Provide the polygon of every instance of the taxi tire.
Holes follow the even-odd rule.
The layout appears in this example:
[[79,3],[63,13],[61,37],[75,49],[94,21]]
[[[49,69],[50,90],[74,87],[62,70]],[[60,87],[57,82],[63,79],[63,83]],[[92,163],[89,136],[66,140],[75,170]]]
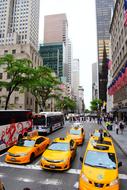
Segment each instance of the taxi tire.
[[34,153],[32,153],[30,157],[30,163],[32,163],[33,162],[35,157]]

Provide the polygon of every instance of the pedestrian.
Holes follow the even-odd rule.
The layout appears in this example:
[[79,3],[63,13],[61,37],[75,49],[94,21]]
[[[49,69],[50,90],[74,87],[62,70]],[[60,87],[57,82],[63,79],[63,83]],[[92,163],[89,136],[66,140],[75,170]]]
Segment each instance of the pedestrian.
[[119,129],[120,127],[121,134],[123,134],[124,128],[124,123],[122,122],[119,123]]
[[115,127],[116,133],[118,136],[119,132],[119,127],[118,122],[115,122]]

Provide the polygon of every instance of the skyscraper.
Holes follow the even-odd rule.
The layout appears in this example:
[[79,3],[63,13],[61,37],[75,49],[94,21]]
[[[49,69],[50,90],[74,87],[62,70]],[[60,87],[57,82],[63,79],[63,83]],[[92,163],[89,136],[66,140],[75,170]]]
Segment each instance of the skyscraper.
[[[110,52],[109,47],[110,49],[110,36],[109,31],[111,19],[112,12],[114,7],[114,0],[96,0],[96,13],[97,29],[97,41],[98,57],[98,72],[101,73],[102,65],[103,56],[104,48],[104,43],[106,49],[107,57],[109,57]],[[99,97],[101,100],[100,93],[101,89],[99,84]],[[102,80],[101,79],[100,76],[98,81]]]
[[0,32],[0,46],[3,45],[22,44],[31,44],[36,50],[38,46],[38,40],[39,20],[39,8],[40,0],[7,0],[5,1],[0,1],[0,27],[1,25]]
[[[0,0],[0,57],[4,56],[6,54],[13,54],[16,59],[28,59],[32,62],[31,66],[36,67],[37,67],[43,64],[43,62],[41,58],[38,54],[38,41],[39,19],[39,8],[40,0]],[[22,92],[16,90],[11,96],[9,103],[9,109],[13,108],[18,109],[30,109],[34,111],[35,111],[35,97],[29,92],[28,91]],[[7,89],[3,88],[0,91],[1,100],[0,101],[0,109],[3,109],[5,104],[5,100],[7,93]],[[1,80],[7,81],[8,80],[6,72],[5,73],[1,66],[0,69]]]
[[[64,79],[64,81],[69,82],[71,85],[71,44],[68,38],[68,23],[67,19],[66,14],[55,14],[53,15],[48,15],[44,17],[44,42],[43,46],[40,47],[40,53],[43,58],[47,54],[48,56],[48,58],[46,62],[44,60],[44,65],[48,66],[54,70],[58,77],[60,77]],[[54,63],[52,60],[54,55],[56,55],[56,60],[55,58]],[[58,44],[60,45],[61,43],[61,49],[59,52]],[[54,51],[55,52],[51,54],[50,49],[53,49]],[[58,59],[60,58],[59,55],[62,55],[62,59]],[[59,61],[62,60],[62,63]],[[45,54],[44,52],[46,52],[46,54]],[[57,69],[57,73],[56,71]]]
[[44,17],[44,43],[49,43],[64,42],[65,44],[66,45],[68,37],[68,23],[67,19],[66,14],[56,14],[52,15],[48,15]]
[[78,95],[79,91],[78,93],[79,85],[79,59],[73,59],[72,68],[72,90],[75,97],[78,98]]

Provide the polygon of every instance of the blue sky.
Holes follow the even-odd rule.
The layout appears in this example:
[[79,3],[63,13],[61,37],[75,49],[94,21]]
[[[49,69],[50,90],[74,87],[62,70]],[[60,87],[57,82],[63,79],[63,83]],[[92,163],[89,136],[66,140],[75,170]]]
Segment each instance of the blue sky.
[[61,13],[66,13],[68,21],[69,37],[70,38],[72,42],[73,52],[73,58],[79,58],[80,62],[80,83],[84,88],[84,99],[86,107],[89,108],[90,103],[92,96],[92,63],[96,62],[97,60],[97,53],[96,32],[96,23],[95,4],[95,0],[44,0],[40,0],[40,21],[39,38],[39,42],[43,42],[44,19],[44,15],[47,15]]

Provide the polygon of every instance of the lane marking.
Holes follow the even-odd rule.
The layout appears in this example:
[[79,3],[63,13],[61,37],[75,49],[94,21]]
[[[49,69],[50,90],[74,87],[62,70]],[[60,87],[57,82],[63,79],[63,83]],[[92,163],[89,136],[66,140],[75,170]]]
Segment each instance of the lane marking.
[[[2,162],[0,162],[0,167],[2,167],[15,168],[22,169],[37,170],[44,170],[40,167],[42,166],[36,165],[18,165],[10,164]],[[64,171],[63,173],[74,174],[79,175],[81,170],[79,169],[69,169],[68,171]],[[119,174],[119,178],[122,179],[127,180],[127,174]],[[2,175],[1,173],[0,175]]]
[[47,185],[53,185],[57,186],[58,185],[62,185],[63,184],[62,181],[61,181],[58,179],[52,179],[54,178],[50,179],[47,178],[47,179],[43,181],[39,181],[40,184]]
[[76,182],[73,187],[77,189],[78,189],[79,186],[79,182]]
[[64,173],[76,174],[80,174],[80,171],[82,170],[78,169],[70,169]]
[[123,179],[127,180],[127,175],[125,174],[119,174],[119,178],[122,179]]
[[40,160],[36,162],[35,165],[38,165],[39,163],[39,166],[41,161]]
[[3,156],[8,153],[6,152],[2,154],[0,156],[1,157]]
[[28,183],[34,182],[36,180],[31,180],[33,179],[19,177],[20,178],[16,178],[16,180],[21,181]]

